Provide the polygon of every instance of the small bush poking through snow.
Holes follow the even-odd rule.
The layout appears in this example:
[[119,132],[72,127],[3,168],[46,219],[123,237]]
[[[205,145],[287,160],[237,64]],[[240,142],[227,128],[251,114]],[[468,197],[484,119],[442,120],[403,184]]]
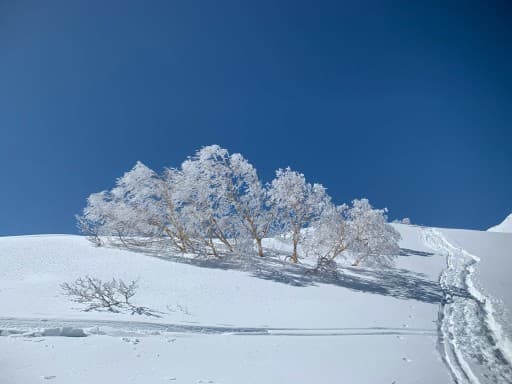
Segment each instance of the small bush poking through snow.
[[107,310],[111,312],[118,313],[124,310],[129,310],[132,314],[136,314],[155,316],[148,308],[133,305],[130,300],[135,294],[138,287],[137,281],[133,280],[127,285],[123,280],[114,278],[110,281],[105,282],[97,278],[87,276],[76,279],[73,283],[64,283],[60,285],[66,295],[71,296],[73,301],[83,304],[89,304],[85,311],[98,310]]

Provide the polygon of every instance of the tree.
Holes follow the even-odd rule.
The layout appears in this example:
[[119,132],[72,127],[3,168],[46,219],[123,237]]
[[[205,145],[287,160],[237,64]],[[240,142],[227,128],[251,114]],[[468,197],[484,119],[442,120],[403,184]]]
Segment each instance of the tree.
[[337,206],[329,204],[323,211],[319,217],[312,223],[305,236],[303,243],[303,247],[306,254],[317,258],[317,266],[332,264],[343,252],[349,248],[349,227],[345,217],[348,208],[345,204]]
[[298,260],[298,245],[302,238],[301,231],[320,217],[323,211],[330,206],[330,198],[327,194],[325,188],[320,184],[313,184],[307,183],[303,174],[291,170],[289,167],[285,169],[280,169],[276,171],[276,177],[272,182],[269,191],[270,201],[276,210],[278,222],[282,230],[291,232],[293,248],[291,259],[295,264]]
[[407,225],[411,225],[411,221],[410,218],[406,217],[404,218],[400,221],[403,224]]
[[89,239],[100,245],[102,236],[115,236],[125,245],[129,242],[135,242],[136,237],[140,238],[151,238],[158,237],[160,229],[155,218],[160,215],[161,210],[159,204],[158,187],[160,180],[157,174],[138,161],[135,166],[116,181],[116,186],[110,191],[105,191],[91,194],[87,200],[87,205],[84,209],[82,215],[77,217],[79,228],[82,232],[88,235]]
[[123,224],[124,232],[119,237],[125,242],[124,236],[129,236],[131,242],[139,243],[141,241],[149,240],[160,237],[162,231],[161,222],[162,211],[161,202],[161,186],[162,180],[154,171],[138,161],[133,168],[116,181],[116,185],[110,193],[113,206],[113,210],[118,221]]
[[255,241],[259,256],[263,256],[262,239],[270,232],[273,216],[273,212],[268,205],[267,191],[263,187],[257,175],[255,168],[240,154],[234,154],[230,155],[228,151],[216,145],[201,148],[194,156],[183,163],[181,168],[182,176],[179,189],[184,208],[187,213],[193,228],[205,237],[213,253],[217,254],[214,239],[218,239],[230,252],[234,251],[234,242],[238,239],[248,237]]
[[263,186],[257,175],[256,169],[240,154],[232,154],[229,159],[227,177],[226,176],[227,197],[229,202],[233,207],[241,223],[251,238],[255,241],[259,256],[263,258],[264,254],[262,243],[263,238],[268,235],[271,229],[273,221],[275,215],[275,211],[269,202],[267,190]]
[[189,231],[195,238],[204,239],[205,244],[214,256],[218,256],[216,240],[223,244],[230,253],[234,250],[230,238],[236,237],[236,226],[233,220],[233,213],[226,195],[226,164],[229,160],[228,151],[216,145],[201,148],[193,157],[183,162],[177,185],[177,196],[183,205],[183,209],[188,219],[187,226]]
[[392,226],[387,223],[386,209],[373,209],[367,199],[353,200],[351,207],[345,205],[328,207],[312,225],[304,242],[304,247],[307,254],[317,257],[317,270],[326,266],[332,267],[334,262],[342,255],[352,254],[355,258],[353,267],[364,263],[370,265],[389,265],[399,252],[398,242],[400,238],[399,234]]
[[159,196],[161,209],[159,219],[159,224],[162,228],[163,232],[171,241],[174,246],[181,252],[195,252],[194,238],[189,225],[187,225],[190,221],[184,207],[185,202],[190,200],[188,197],[183,195],[183,174],[179,170],[172,168],[166,168],[162,180]]
[[159,317],[154,311],[146,307],[133,305],[130,300],[136,293],[138,286],[137,281],[133,280],[128,284],[121,279],[114,278],[110,281],[103,281],[98,278],[87,276],[78,278],[73,283],[62,283],[61,288],[66,295],[71,297],[73,301],[83,304],[88,304],[88,307],[83,311],[105,310],[116,313],[120,312],[124,309],[130,310],[132,315],[136,314]]
[[101,237],[105,235],[105,227],[109,219],[109,210],[107,206],[107,196],[108,192],[105,191],[91,194],[87,199],[87,206],[82,210],[82,215],[76,215],[77,222],[77,226],[80,232],[87,236],[88,240],[99,246],[103,244]]
[[399,233],[387,223],[386,210],[373,209],[367,199],[354,200],[349,208],[345,205],[335,206],[321,184],[308,184],[304,175],[289,168],[277,170],[275,179],[269,184],[263,186],[253,165],[240,154],[231,154],[216,144],[202,148],[182,163],[180,168],[167,168],[161,176],[140,162],[118,179],[113,190],[90,194],[81,216],[77,216],[77,223],[82,233],[97,245],[101,245],[104,239],[113,241],[118,238],[123,245],[147,246],[153,242],[168,239],[172,247],[179,251],[220,256],[222,252],[235,253],[246,252],[251,255],[256,248],[259,256],[264,256],[263,239],[273,233],[290,234],[293,246],[291,261],[298,262],[300,252],[316,256],[322,265],[336,265],[335,261],[340,255],[349,253],[356,256],[353,264],[388,264],[398,252]]
[[374,209],[367,199],[353,200],[351,208],[347,210],[346,218],[348,222],[348,237],[349,247],[352,252],[357,255],[352,265],[357,266],[364,262],[368,264],[384,265],[390,264],[395,256],[399,254],[399,247],[398,242],[402,236],[388,223],[386,215],[388,209]]

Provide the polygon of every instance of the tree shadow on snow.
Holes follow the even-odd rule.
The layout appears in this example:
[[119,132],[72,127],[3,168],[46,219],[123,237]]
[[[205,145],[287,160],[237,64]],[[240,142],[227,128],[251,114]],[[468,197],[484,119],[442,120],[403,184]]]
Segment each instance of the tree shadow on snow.
[[423,275],[402,269],[392,268],[383,268],[379,269],[360,267],[349,267],[339,268],[336,274],[325,272],[312,273],[310,268],[302,265],[287,265],[280,268],[268,267],[268,263],[259,263],[258,268],[251,273],[256,277],[296,286],[306,286],[322,284],[328,284],[346,288],[356,291],[394,297],[401,299],[410,299],[430,303],[440,303],[443,299],[443,292],[437,281],[430,280]]
[[[283,254],[273,254],[267,250],[265,257],[244,257],[224,256],[220,258],[212,258],[194,257],[164,251],[160,249],[129,249],[165,260],[205,268],[244,271],[257,278],[298,287],[304,287],[322,284],[338,286],[360,292],[364,292],[408,300],[415,300],[428,303],[441,303],[444,299],[444,294],[438,282],[428,279],[425,275],[407,270],[390,267],[373,268],[361,267],[339,267],[336,273],[330,272],[314,272],[310,265],[299,264],[293,264],[283,259]],[[405,256],[432,256],[427,252],[423,252],[406,249],[401,249]],[[460,296],[467,296],[466,292],[454,290],[452,294]]]
[[399,255],[402,256],[416,256],[429,257],[434,255],[434,253],[421,251],[414,250],[406,248],[400,248],[400,252]]

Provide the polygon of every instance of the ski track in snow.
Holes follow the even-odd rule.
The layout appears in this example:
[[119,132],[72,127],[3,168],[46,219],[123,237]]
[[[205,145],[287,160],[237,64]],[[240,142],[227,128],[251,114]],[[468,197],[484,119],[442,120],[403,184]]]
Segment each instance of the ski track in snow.
[[253,335],[284,336],[347,336],[370,335],[436,335],[436,329],[371,327],[367,328],[287,328],[253,327],[204,326],[200,325],[172,324],[142,322],[98,320],[58,319],[24,318],[10,318],[0,317],[0,336],[64,336],[75,337],[77,333],[81,336],[94,335],[125,336],[133,336],[156,335],[161,333],[208,334],[240,335],[247,336]]
[[477,289],[472,280],[475,264],[479,261],[478,257],[471,254],[459,247],[453,245],[436,229],[429,228],[424,230],[423,234],[425,242],[430,248],[446,256],[446,266],[441,275],[439,281],[444,293],[444,299],[440,308],[438,320],[439,342],[438,346],[443,359],[451,372],[454,382],[459,384],[512,383],[512,348],[510,342],[503,333],[500,325],[493,317],[494,310],[490,298],[486,297]]

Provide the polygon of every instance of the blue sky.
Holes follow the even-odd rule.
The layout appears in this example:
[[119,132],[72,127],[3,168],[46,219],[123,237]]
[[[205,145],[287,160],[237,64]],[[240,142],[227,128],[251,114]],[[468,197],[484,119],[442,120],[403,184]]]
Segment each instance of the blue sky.
[[215,143],[245,155],[256,167],[264,180],[270,180],[276,168],[289,166],[305,173],[310,181],[323,183],[338,203],[365,196],[376,206],[390,208],[390,218],[409,216],[416,224],[483,229],[503,219],[512,209],[512,7],[508,1],[242,1],[76,1],[58,0],[38,1],[0,1],[0,235],[40,233],[75,233],[74,214],[80,212],[89,193],[112,187],[114,180],[139,160],[156,170],[179,164],[201,146]]

